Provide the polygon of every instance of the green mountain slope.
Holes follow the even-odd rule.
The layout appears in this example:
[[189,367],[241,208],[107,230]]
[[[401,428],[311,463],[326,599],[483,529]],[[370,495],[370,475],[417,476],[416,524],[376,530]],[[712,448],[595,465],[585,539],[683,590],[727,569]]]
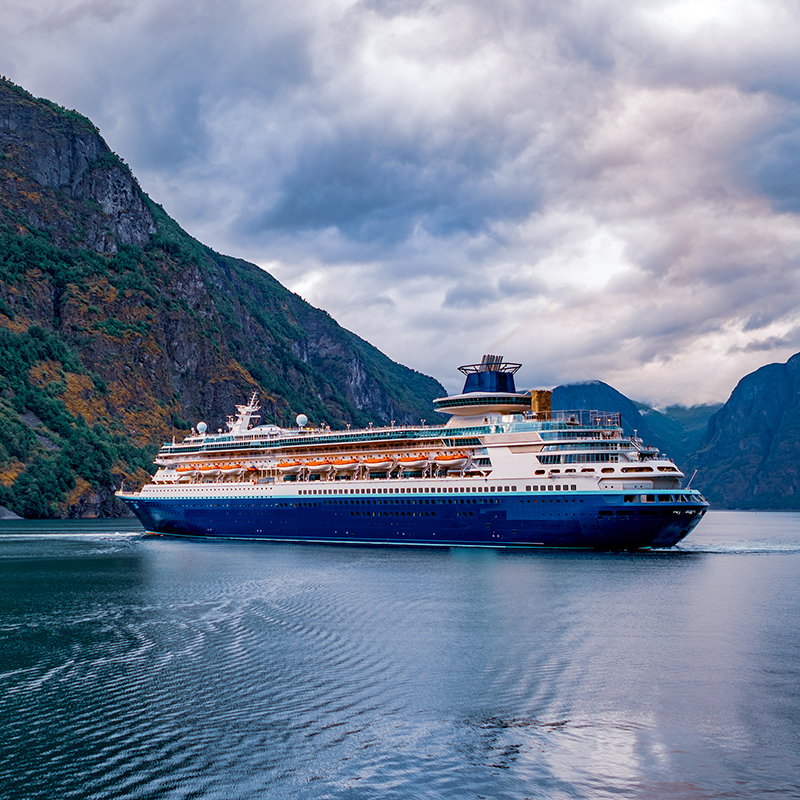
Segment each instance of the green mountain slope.
[[432,416],[431,400],[446,393],[437,381],[397,364],[250,263],[215,253],[189,236],[142,192],[127,166],[110,151],[91,122],[0,79],[0,420],[0,503],[25,516],[122,514],[112,494],[119,481],[141,483],[160,442],[202,418],[215,428],[255,389],[260,392],[264,419],[289,425],[297,413],[306,413],[314,424],[405,423]]

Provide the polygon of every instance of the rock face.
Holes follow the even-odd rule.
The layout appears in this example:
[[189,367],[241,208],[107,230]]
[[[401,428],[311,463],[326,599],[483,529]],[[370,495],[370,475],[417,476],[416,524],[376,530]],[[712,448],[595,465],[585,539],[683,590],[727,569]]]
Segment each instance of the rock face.
[[431,400],[446,393],[436,381],[397,364],[291,292],[255,265],[213,252],[189,236],[142,192],[127,166],[110,151],[91,122],[0,79],[0,503],[25,516],[68,515],[92,516],[122,513],[112,499],[114,485],[142,482],[157,444],[202,418],[215,430],[254,389],[260,393],[264,419],[287,425],[302,411],[316,424],[410,423],[431,414]]
[[728,508],[800,508],[800,479],[798,459],[800,455],[800,353],[784,364],[770,364],[744,377],[735,388],[729,400],[711,419],[697,452],[690,461],[690,466],[698,469],[698,483],[711,501]]
[[80,243],[100,253],[115,253],[120,243],[144,247],[156,231],[155,222],[131,173],[110,151],[94,126],[75,112],[67,112],[45,101],[35,100],[17,87],[2,81],[0,85],[0,145],[3,155],[0,177],[4,205],[39,230],[50,233],[55,243],[62,246]]

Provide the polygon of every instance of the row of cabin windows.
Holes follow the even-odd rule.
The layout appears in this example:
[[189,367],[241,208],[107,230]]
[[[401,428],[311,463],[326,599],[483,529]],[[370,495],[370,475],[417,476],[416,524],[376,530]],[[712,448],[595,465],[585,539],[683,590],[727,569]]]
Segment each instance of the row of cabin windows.
[[[336,489],[300,490],[299,495],[327,495],[350,494],[379,494],[412,493],[411,489],[400,488],[394,489],[378,488],[376,489],[358,489],[350,490]],[[446,489],[442,489],[437,492],[428,488],[420,489],[418,493],[442,493],[497,492],[516,492],[518,488],[514,485],[509,486],[467,487],[450,487]],[[527,485],[524,490],[528,492],[549,491],[577,491],[577,484],[551,485],[545,486]]]
[[619,463],[619,454],[615,453],[576,453],[574,454],[552,455],[543,455],[537,456],[540,463],[546,465],[576,463],[597,463],[601,462],[614,463]]
[[383,494],[411,494],[430,493],[439,494],[443,493],[508,492],[517,492],[516,485],[507,486],[465,487],[445,487],[438,489],[427,488],[423,487],[416,489],[402,487],[394,488],[343,489],[307,489],[298,491],[300,495]]

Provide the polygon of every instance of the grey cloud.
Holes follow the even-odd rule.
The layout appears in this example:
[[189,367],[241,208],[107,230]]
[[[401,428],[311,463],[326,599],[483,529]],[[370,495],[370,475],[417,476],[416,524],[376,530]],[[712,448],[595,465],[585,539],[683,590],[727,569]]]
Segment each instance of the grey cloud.
[[[699,393],[724,398],[726,381],[762,357],[782,361],[794,345],[799,299],[800,126],[795,32],[800,31],[800,12],[780,3],[754,2],[763,20],[746,29],[734,19],[710,20],[704,35],[673,22],[681,7],[666,0],[652,3],[369,0],[344,8],[321,2],[298,4],[162,0],[134,4],[90,2],[63,7],[53,0],[50,10],[9,18],[0,35],[0,69],[31,90],[90,115],[158,201],[195,235],[217,249],[269,264],[278,277],[395,357],[447,381],[455,363],[491,348],[532,364],[529,375],[555,383],[580,377],[642,384],[684,397],[689,379],[714,381]],[[701,365],[710,352],[728,353],[735,366],[717,378]]]
[[783,120],[779,129],[770,133],[742,158],[743,173],[749,176],[757,189],[771,199],[777,211],[796,213],[800,212],[800,115],[794,114],[788,119]]
[[461,231],[473,234],[486,230],[492,219],[522,219],[534,210],[539,199],[534,187],[517,191],[510,197],[481,186],[482,180],[497,167],[499,157],[490,144],[451,141],[446,153],[427,154],[423,135],[416,141],[397,141],[371,128],[353,133],[347,132],[330,141],[304,149],[302,160],[279,182],[277,203],[256,218],[245,223],[244,229],[256,232],[263,229],[294,230],[337,228],[350,238],[360,241],[380,240],[392,245],[406,239],[419,223],[432,235],[446,237]]

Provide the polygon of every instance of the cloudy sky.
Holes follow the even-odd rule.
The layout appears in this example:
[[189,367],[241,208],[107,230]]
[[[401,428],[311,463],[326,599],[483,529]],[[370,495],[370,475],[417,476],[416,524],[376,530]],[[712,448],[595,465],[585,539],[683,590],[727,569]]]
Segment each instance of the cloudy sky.
[[0,0],[0,72],[32,92],[90,116],[113,149],[129,162],[145,190],[193,235],[221,252],[251,260],[393,358],[460,390],[455,367],[491,351],[524,363],[520,388],[599,378],[637,399],[662,404],[724,401],[741,376],[766,363],[785,360],[800,349],[800,12],[797,0],[583,0],[103,0]]

